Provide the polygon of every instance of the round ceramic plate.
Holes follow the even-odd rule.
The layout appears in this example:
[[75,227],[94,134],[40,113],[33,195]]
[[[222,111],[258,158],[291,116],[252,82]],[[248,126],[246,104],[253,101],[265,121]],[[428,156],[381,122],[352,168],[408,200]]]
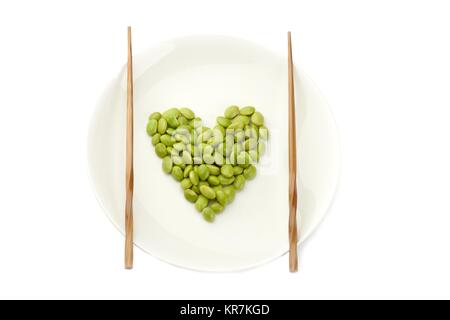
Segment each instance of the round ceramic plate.
[[[287,69],[286,56],[278,56],[266,48],[244,40],[221,36],[191,36],[168,41],[134,57],[134,169],[135,179],[134,206],[135,244],[159,259],[178,266],[203,271],[233,271],[257,266],[282,255],[288,251],[288,124]],[[150,138],[146,133],[146,125],[150,113],[176,106],[187,106],[200,116],[208,127],[214,127],[216,118],[230,105],[252,105],[265,116],[270,135],[267,151],[258,165],[258,174],[254,180],[248,181],[244,189],[236,194],[236,198],[213,223],[206,222],[190,202],[186,201],[179,183],[161,170],[161,159],[156,156]],[[298,147],[298,216],[301,241],[307,238],[324,217],[333,199],[339,175],[340,159],[336,129],[331,113],[319,92],[307,77],[298,68],[295,73]],[[108,217],[120,231],[124,232],[126,76],[124,68],[104,91],[93,116],[88,139],[88,157],[90,174],[96,194]]]

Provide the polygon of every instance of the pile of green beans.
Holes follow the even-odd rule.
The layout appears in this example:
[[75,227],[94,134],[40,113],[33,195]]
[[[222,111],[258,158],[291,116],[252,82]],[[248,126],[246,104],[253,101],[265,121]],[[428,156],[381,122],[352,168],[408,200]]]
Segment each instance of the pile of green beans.
[[216,117],[216,125],[213,129],[203,126],[201,118],[195,116],[194,112],[188,108],[172,108],[162,113],[156,112],[150,114],[146,129],[158,157],[162,158],[162,168],[165,173],[172,175],[174,179],[180,183],[186,199],[194,204],[195,208],[201,213],[206,221],[213,222],[216,215],[222,212],[226,206],[235,200],[235,192],[243,189],[247,180],[251,180],[255,178],[257,170],[255,166],[265,151],[269,133],[264,124],[264,116],[250,105],[242,108],[233,105],[226,109],[223,116]]

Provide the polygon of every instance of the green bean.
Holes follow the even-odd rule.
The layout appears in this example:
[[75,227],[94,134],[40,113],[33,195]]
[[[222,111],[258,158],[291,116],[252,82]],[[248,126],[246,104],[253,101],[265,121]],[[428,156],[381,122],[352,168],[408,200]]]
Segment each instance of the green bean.
[[203,185],[199,187],[201,194],[207,198],[208,199],[214,199],[216,196],[214,191],[211,187],[204,185]]

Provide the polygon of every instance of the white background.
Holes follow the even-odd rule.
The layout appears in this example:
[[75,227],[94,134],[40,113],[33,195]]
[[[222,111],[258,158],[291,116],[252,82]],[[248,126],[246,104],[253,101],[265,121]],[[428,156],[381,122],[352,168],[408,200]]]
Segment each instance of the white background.
[[[450,57],[450,4],[446,1],[324,1],[91,1],[1,1],[0,9],[0,298],[225,298],[450,298]],[[134,271],[123,271],[123,238],[109,222],[97,203],[87,176],[86,139],[89,120],[102,89],[126,61],[126,27],[130,23],[134,29],[134,53],[162,40],[193,33],[216,33],[238,36],[270,46],[285,46],[286,30],[293,30],[294,50],[302,56],[298,63],[317,84],[329,101],[339,128],[343,157],[342,177],[335,202],[323,224],[300,249],[300,272],[289,275],[287,257],[251,271],[227,274],[208,274],[182,270],[159,261],[137,250]]]

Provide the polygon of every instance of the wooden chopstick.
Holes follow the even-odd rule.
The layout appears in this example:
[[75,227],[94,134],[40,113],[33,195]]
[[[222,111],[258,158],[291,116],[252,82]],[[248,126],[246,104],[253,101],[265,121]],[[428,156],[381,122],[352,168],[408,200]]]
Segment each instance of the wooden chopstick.
[[291,32],[288,32],[288,81],[289,103],[289,117],[288,121],[289,125],[289,229],[289,266],[290,272],[297,272],[298,268],[298,264],[297,247],[298,243],[297,224],[297,184],[296,180],[297,172],[296,141],[296,127],[295,106],[293,65],[291,37]]
[[132,56],[131,33],[131,27],[128,27],[128,52],[127,75],[127,107],[126,130],[126,179],[125,183],[126,187],[125,221],[125,269],[133,269],[133,198],[134,182],[133,159],[133,83]]

